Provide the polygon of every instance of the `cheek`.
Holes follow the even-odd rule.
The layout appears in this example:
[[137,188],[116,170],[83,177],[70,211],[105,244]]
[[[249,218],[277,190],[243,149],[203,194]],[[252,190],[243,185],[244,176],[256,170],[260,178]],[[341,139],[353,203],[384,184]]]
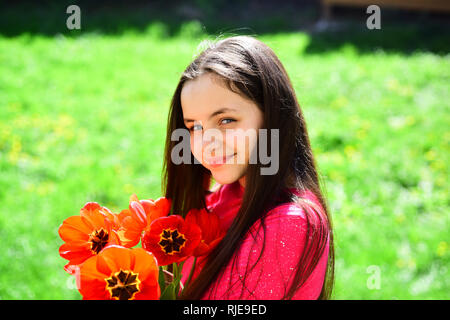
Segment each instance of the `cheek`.
[[230,134],[226,136],[226,140],[229,150],[234,150],[234,152],[238,154],[237,159],[238,164],[247,164],[250,158],[251,151],[254,149],[257,143],[257,139],[258,131],[255,129],[248,129],[241,132],[237,131]]
[[224,137],[224,143],[226,154],[229,154],[233,152],[238,152],[241,148],[242,150],[240,140],[241,139],[234,131],[230,130],[225,132]]
[[202,162],[202,140],[201,136],[197,137],[196,135],[191,135],[190,140],[191,149],[192,153],[197,160],[201,162]]

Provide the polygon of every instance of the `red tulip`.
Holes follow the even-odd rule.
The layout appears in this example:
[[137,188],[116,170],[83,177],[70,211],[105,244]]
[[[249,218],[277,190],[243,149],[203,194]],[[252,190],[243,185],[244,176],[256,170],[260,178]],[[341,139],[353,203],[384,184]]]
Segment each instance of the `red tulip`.
[[200,256],[206,255],[222,240],[226,233],[221,229],[219,217],[214,213],[205,211],[207,209],[192,209],[187,213],[185,220],[188,223],[192,223],[197,224],[200,228],[202,232],[202,237],[201,241],[193,253],[193,256],[199,257]]
[[119,219],[121,226],[118,233],[123,245],[128,247],[132,247],[139,243],[143,231],[156,219],[162,217],[167,216],[170,211],[171,205],[171,200],[163,197],[159,198],[155,201],[151,199],[147,200],[139,200],[135,194],[130,197],[129,208],[121,211],[119,215]]
[[79,275],[79,290],[84,300],[158,300],[161,293],[158,281],[159,269],[155,259],[153,255],[141,248],[135,248],[131,249],[118,246],[109,246],[102,251],[97,255],[90,258],[81,265]]
[[100,253],[107,245],[114,244],[120,244],[120,240],[117,234],[119,228],[116,217],[109,209],[102,207],[96,202],[88,202],[80,211],[80,215],[76,216],[72,216],[64,220],[58,231],[59,235],[65,243],[59,247],[60,256],[70,261],[64,268],[68,272],[73,274],[76,269],[75,266],[80,264],[89,258]]
[[183,261],[190,255],[191,255],[202,239],[202,232],[199,226],[194,223],[186,221],[179,215],[171,215],[169,216],[159,218],[153,221],[145,232],[142,238],[142,245],[144,249],[154,254],[160,266],[166,265]]

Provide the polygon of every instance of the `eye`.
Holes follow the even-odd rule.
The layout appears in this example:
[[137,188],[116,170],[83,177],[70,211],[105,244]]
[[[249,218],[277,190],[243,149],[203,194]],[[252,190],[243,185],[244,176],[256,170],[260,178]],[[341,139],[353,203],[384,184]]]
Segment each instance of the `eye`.
[[200,126],[201,128],[201,125],[194,125],[190,128],[189,129],[190,132],[194,131],[196,126]]
[[223,119],[220,120],[221,124],[223,122],[221,121],[225,121],[229,120],[230,122],[226,123],[223,124],[227,124],[232,122],[235,122],[236,120],[229,118],[225,118]]

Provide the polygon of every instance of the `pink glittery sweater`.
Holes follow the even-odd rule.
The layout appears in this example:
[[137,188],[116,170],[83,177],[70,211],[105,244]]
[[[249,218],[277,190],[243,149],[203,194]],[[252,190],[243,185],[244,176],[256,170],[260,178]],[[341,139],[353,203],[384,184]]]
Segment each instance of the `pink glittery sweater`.
[[[236,262],[232,273],[233,258],[229,261],[221,278],[212,283],[201,298],[215,300],[232,299],[278,300],[283,296],[285,288],[289,288],[293,275],[293,271],[303,250],[306,236],[306,220],[303,209],[293,203],[278,205],[268,213],[265,222],[265,246],[260,260],[255,264],[262,250],[264,239],[263,231],[259,220],[252,226],[235,252]],[[207,207],[218,215],[224,229],[228,229],[237,213],[240,207],[244,190],[237,180],[236,182],[229,184],[223,185],[217,190],[207,195],[206,200]],[[293,299],[313,300],[319,298],[325,275],[329,249],[329,236],[326,247],[316,267],[305,283],[294,294]],[[193,263],[193,258],[191,257],[185,261],[182,271],[182,283],[186,282]],[[288,189],[301,195],[322,207],[312,191],[307,191],[302,194],[297,189]],[[194,279],[200,271],[201,261],[198,257],[193,277]],[[243,279],[247,271],[247,276]]]

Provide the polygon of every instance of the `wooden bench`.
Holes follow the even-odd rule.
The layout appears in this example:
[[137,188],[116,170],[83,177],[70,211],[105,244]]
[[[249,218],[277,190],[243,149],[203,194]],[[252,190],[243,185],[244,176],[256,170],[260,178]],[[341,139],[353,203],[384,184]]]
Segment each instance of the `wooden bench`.
[[337,5],[359,7],[367,7],[374,4],[379,6],[381,8],[395,8],[415,10],[433,11],[444,12],[450,12],[450,0],[321,0],[323,8],[323,13],[325,18],[331,18],[331,7]]

